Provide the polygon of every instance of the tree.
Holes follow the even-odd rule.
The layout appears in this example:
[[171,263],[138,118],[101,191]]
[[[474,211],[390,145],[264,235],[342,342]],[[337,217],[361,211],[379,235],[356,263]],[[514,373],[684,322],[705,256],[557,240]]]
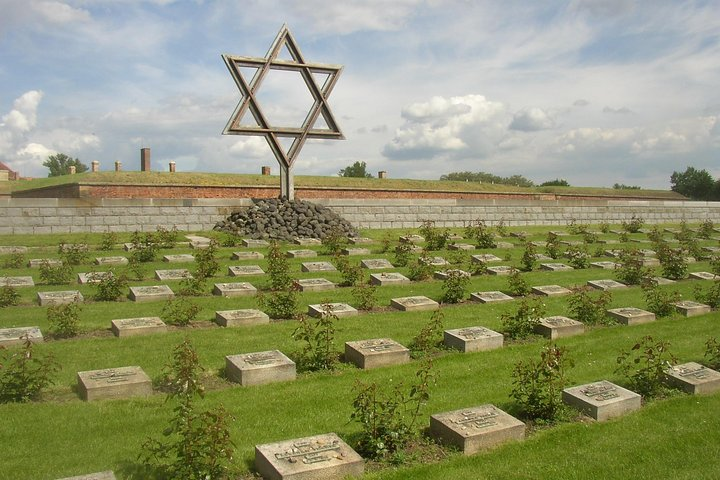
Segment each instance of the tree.
[[560,179],[558,178],[556,179],[544,182],[540,185],[541,187],[554,186],[569,187],[570,185],[568,181],[564,179]]
[[713,199],[715,187],[715,182],[712,177],[705,169],[701,170],[697,170],[693,167],[689,167],[682,173],[674,171],[671,176],[671,190],[683,195],[694,200],[708,200]]
[[76,173],[81,173],[87,171],[88,169],[87,165],[83,164],[79,159],[70,157],[67,155],[62,153],[58,153],[54,155],[50,155],[46,161],[41,164],[49,169],[48,177],[52,177],[70,174],[70,166],[76,166]]
[[474,172],[464,171],[462,172],[452,172],[448,174],[445,174],[440,177],[440,181],[456,181],[473,182],[510,185],[524,187],[531,187],[534,185],[532,181],[520,175],[513,175],[509,177],[502,177],[484,172]]
[[366,162],[357,161],[352,165],[342,169],[337,174],[342,177],[368,178],[373,178],[372,174],[366,172]]

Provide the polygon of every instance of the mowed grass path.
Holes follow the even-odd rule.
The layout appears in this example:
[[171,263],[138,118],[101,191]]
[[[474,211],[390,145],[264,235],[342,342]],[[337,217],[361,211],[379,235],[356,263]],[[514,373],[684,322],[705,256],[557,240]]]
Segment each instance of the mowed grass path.
[[[35,348],[39,353],[51,353],[64,367],[42,403],[0,405],[0,437],[4,446],[0,461],[0,479],[52,479],[111,469],[122,479],[133,473],[141,445],[148,436],[159,438],[171,415],[172,407],[160,393],[146,399],[82,402],[74,391],[77,371],[139,364],[153,379],[158,377],[174,346],[188,337],[199,353],[209,388],[204,405],[223,404],[235,418],[231,427],[239,475],[251,475],[254,445],[334,431],[351,444],[360,429],[349,421],[355,381],[391,383],[412,381],[417,363],[365,372],[344,364],[334,373],[301,374],[295,382],[244,388],[221,379],[225,355],[274,349],[289,353],[299,347],[290,337],[295,325],[291,320],[244,328],[219,328],[211,323],[215,310],[257,307],[254,297],[229,299],[207,296],[195,299],[203,307],[196,328],[171,329],[167,334],[117,339],[108,332],[111,319],[160,314],[163,303],[86,302],[80,319],[88,333],[77,339],[50,341]],[[588,422],[570,423],[535,431],[524,441],[466,458],[448,451],[448,458],[436,464],[387,467],[367,473],[367,478],[579,478],[718,478],[720,474],[720,395],[695,397],[679,394],[668,399],[652,402],[636,413],[605,423]],[[573,385],[604,379],[624,383],[615,372],[617,355],[645,334],[672,342],[672,350],[681,362],[703,360],[704,344],[709,337],[720,337],[720,315],[716,312],[693,318],[674,316],[645,325],[590,328],[584,335],[557,341],[568,348],[576,366],[568,374]],[[518,409],[510,400],[512,368],[517,361],[536,356],[545,342],[541,339],[525,343],[509,343],[501,350],[468,354],[448,352],[434,360],[437,379],[421,423],[427,427],[429,414],[489,403],[514,413]],[[336,348],[340,352],[344,341],[388,337],[407,345],[429,319],[430,312],[409,313],[383,309],[339,321]],[[443,307],[446,329],[478,325],[501,330],[500,314],[515,311],[518,302],[485,305],[469,302]],[[47,332],[46,308],[32,305],[36,291],[73,289],[77,286],[40,286],[22,291],[24,305],[0,309],[0,327],[38,325]],[[570,272],[531,272],[524,275],[530,285],[579,285],[590,279],[613,278],[613,271],[581,270]],[[442,294],[442,281],[425,281],[402,287],[378,287],[378,305],[387,306],[391,297],[423,294],[438,300]],[[0,244],[35,245],[42,248],[27,254],[27,258],[55,256],[59,237],[0,237]],[[268,280],[263,277],[225,277],[227,265],[250,264],[267,265],[266,260],[234,262],[228,258],[233,250],[251,250],[239,247],[221,249],[222,269],[216,281],[249,281],[260,288]],[[349,289],[301,294],[302,311],[309,304],[326,301],[355,302]],[[645,306],[639,287],[613,292],[613,306]],[[501,277],[473,277],[468,291],[506,290],[507,280]],[[339,282],[339,273],[300,274],[300,262],[328,259],[291,260],[291,270],[296,278],[324,277]],[[566,297],[546,299],[548,314],[569,314]],[[499,256],[509,258],[500,264],[517,265],[523,248],[492,250]],[[669,287],[692,299],[695,282],[686,280]],[[32,275],[39,284],[37,269],[0,269],[0,275]],[[156,268],[193,268],[192,264],[172,266],[158,262],[148,267],[148,276]],[[63,240],[98,243],[98,236],[67,237]],[[546,229],[528,227],[533,239],[542,239]],[[690,271],[708,271],[708,263],[691,264]],[[393,258],[392,254],[375,252],[365,258]],[[95,288],[83,285],[80,289],[90,299]],[[118,252],[92,252],[91,257],[122,254]],[[93,270],[88,264],[76,267],[76,272]],[[385,232],[362,232],[379,239]],[[162,253],[183,253],[191,250],[178,248]],[[148,280],[134,284],[159,284],[164,282]]]

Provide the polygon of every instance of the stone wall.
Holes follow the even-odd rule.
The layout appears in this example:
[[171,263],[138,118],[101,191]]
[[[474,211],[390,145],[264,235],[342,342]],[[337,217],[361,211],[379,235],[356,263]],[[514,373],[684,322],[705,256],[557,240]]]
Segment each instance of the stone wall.
[[[571,218],[582,223],[619,223],[636,215],[643,218],[647,223],[677,223],[684,219],[691,223],[698,223],[708,219],[720,224],[720,202],[586,200],[582,201],[498,199],[478,200],[450,199],[313,199],[314,202],[328,206],[360,228],[415,228],[424,220],[434,220],[438,226],[461,227],[476,219],[481,219],[492,225],[502,220],[508,225],[565,225]],[[232,212],[249,206],[251,201],[247,198],[229,199],[118,199],[84,198],[0,198],[0,234],[29,234],[153,230],[159,225],[170,228],[174,226],[183,231],[210,230],[216,223]]]

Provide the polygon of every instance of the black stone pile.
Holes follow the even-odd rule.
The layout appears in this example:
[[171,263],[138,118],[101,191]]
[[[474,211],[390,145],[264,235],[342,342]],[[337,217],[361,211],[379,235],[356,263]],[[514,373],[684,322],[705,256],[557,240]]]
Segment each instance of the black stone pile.
[[357,233],[353,226],[347,221],[326,207],[301,200],[278,199],[253,199],[253,205],[245,210],[233,213],[226,219],[215,224],[214,230],[227,232],[255,239],[275,239],[289,241],[297,237],[323,238],[331,232],[336,230],[349,237],[356,237]]

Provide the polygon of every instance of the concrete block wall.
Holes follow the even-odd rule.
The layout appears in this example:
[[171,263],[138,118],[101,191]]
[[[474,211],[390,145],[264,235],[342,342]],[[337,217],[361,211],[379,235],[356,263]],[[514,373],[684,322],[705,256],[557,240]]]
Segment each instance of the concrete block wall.
[[[615,224],[629,220],[635,215],[643,218],[648,224],[689,222],[698,223],[708,219],[720,225],[720,202],[646,201],[618,201],[596,200],[581,201],[488,199],[478,200],[443,199],[313,199],[314,202],[328,206],[360,228],[416,228],[425,220],[433,220],[440,227],[462,227],[479,218],[491,226],[501,221],[510,226],[535,225],[564,225],[573,219],[580,223],[596,224],[604,222]],[[252,205],[249,198],[227,199],[145,199],[53,198],[22,199],[0,198],[0,234],[28,234],[124,231],[155,231],[157,226],[176,227],[182,231],[195,231],[208,230],[231,213]]]

